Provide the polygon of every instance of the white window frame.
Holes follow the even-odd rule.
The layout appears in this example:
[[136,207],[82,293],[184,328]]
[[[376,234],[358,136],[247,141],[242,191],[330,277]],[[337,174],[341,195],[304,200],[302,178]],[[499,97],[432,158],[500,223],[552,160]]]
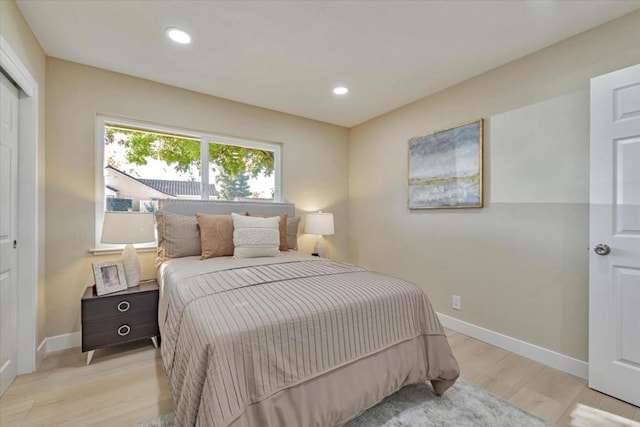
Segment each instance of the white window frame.
[[[200,199],[207,200],[209,196],[209,143],[215,143],[231,145],[248,148],[272,151],[274,155],[274,197],[273,202],[282,202],[281,171],[281,143],[276,143],[259,141],[220,135],[212,133],[195,131],[184,128],[179,128],[136,120],[132,120],[115,116],[97,115],[96,120],[95,145],[95,180],[96,184],[95,201],[95,247],[89,251],[93,253],[116,253],[121,251],[124,245],[105,244],[100,242],[105,209],[105,190],[104,173],[105,161],[104,154],[105,126],[110,124],[164,134],[199,139],[201,150],[201,167],[200,172],[203,191]],[[154,250],[157,246],[157,242],[135,245],[139,249]]]

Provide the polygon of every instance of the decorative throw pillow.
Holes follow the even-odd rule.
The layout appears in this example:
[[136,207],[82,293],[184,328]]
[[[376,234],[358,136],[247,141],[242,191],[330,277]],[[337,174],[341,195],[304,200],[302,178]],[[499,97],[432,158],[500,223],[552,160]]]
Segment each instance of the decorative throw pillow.
[[257,217],[243,216],[236,214],[232,214],[233,226],[233,243],[235,247],[233,255],[239,258],[247,258],[277,256],[280,254],[279,249],[280,240],[279,229],[279,223],[280,217],[261,218]]
[[[287,229],[287,219],[288,213],[284,213],[280,215],[279,224],[279,232],[280,236],[279,251],[288,251],[289,249]],[[258,215],[253,215],[249,214],[247,215],[264,218],[266,216]]]
[[234,229],[233,221],[231,215],[221,215],[201,214],[197,213],[196,218],[200,229],[201,253],[201,259],[205,259],[224,256],[232,256],[234,253],[233,235]]
[[201,249],[200,235],[197,222],[195,216],[190,216],[167,213],[159,211],[156,214],[158,237],[158,244],[156,264],[158,265],[168,259],[189,256],[200,255]]
[[298,230],[301,218],[299,216],[294,218],[288,218],[286,222],[287,238],[288,245],[289,249],[296,250],[298,249],[298,242],[297,240]]

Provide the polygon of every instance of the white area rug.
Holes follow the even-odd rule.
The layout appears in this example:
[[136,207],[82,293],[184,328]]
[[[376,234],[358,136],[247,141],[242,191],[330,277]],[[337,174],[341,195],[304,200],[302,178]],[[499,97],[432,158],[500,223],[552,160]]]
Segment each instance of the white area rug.
[[[495,396],[462,380],[458,380],[455,385],[441,397],[436,396],[429,384],[421,384],[408,386],[385,399],[379,404],[347,423],[345,427],[426,427],[430,426],[483,427],[548,427],[552,425]],[[141,424],[140,427],[174,427],[174,414],[172,413]]]

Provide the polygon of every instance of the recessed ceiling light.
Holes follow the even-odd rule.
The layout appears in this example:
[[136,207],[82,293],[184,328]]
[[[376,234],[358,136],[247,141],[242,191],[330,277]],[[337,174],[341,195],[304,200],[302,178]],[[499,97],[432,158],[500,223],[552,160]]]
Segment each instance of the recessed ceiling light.
[[337,95],[344,95],[348,93],[349,91],[350,90],[346,87],[340,86],[333,88],[333,93]]
[[187,44],[191,43],[192,39],[191,35],[185,31],[177,28],[167,28],[166,33],[169,38],[177,43],[183,44]]

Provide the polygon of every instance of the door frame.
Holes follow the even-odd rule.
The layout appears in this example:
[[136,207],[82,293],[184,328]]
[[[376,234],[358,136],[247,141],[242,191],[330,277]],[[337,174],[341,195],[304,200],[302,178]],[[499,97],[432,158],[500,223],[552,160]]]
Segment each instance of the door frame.
[[38,124],[38,84],[5,38],[0,33],[0,67],[17,85],[20,90],[19,109],[18,168],[18,214],[17,237],[18,242],[17,259],[18,295],[18,311],[17,327],[18,331],[17,354],[17,374],[33,372],[36,368],[38,281],[41,272],[38,245],[41,231],[38,222],[38,211],[40,207],[38,185],[38,140],[40,130]]

